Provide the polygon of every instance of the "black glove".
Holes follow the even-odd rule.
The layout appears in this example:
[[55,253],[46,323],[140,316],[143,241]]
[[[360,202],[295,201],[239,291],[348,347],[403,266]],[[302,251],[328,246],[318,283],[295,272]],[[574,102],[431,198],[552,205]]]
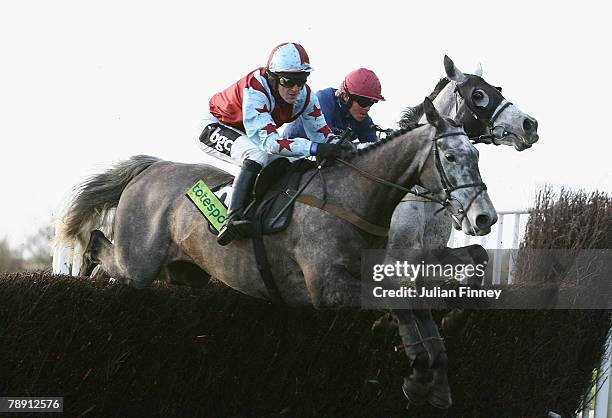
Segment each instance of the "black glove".
[[350,154],[356,153],[358,149],[356,144],[350,140],[346,139],[341,139],[339,143],[338,143],[342,149],[343,153]]
[[317,148],[316,156],[320,157],[324,159],[332,160],[340,156],[345,153],[354,152],[355,148],[350,142],[346,141],[342,141],[338,144],[324,143],[318,143]]

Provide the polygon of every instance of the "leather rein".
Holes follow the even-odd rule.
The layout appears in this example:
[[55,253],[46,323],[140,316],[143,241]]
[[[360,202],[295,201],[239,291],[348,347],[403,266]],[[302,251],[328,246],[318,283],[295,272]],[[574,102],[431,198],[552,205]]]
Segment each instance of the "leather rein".
[[[441,160],[438,142],[440,139],[453,136],[465,136],[465,132],[450,132],[434,137],[432,140],[436,167],[439,174],[442,185],[441,190],[433,191],[418,192],[397,184],[378,177],[362,169],[343,159],[337,158],[336,161],[354,170],[362,176],[372,181],[382,185],[396,189],[405,193],[414,195],[439,204],[442,206],[441,210],[447,209],[451,217],[460,225],[467,212],[477,197],[487,189],[485,182],[477,182],[454,186],[449,179],[443,166]],[[452,197],[452,192],[463,188],[480,188],[474,195],[465,209],[462,204]],[[438,199],[434,197],[435,193],[443,190],[445,196],[443,200]],[[459,207],[455,208],[451,202],[457,201]]]

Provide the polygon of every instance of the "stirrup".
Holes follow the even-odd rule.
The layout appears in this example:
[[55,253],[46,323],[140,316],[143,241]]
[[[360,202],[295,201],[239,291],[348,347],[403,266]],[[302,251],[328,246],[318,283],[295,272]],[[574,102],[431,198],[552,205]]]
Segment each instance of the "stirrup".
[[230,222],[223,226],[217,237],[217,243],[222,246],[227,245],[236,239],[247,238],[253,236],[253,223],[249,220],[238,219]]

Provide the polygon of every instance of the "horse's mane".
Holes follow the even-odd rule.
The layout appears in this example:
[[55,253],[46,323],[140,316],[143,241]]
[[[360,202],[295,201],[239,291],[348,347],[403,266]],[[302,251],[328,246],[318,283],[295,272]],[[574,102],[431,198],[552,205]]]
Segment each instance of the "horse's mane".
[[380,147],[394,139],[405,134],[418,127],[423,125],[414,124],[409,126],[398,129],[389,134],[384,138],[376,142],[372,143],[367,146],[358,149],[355,155],[356,156],[362,155],[371,152],[371,151]]
[[[424,110],[422,102],[421,103],[413,107],[408,107],[403,111],[399,124],[400,128],[406,128],[418,124],[418,122],[424,114]],[[434,100],[437,96],[448,84],[451,80],[445,77],[438,81],[433,91],[428,96],[429,99]]]
[[[366,146],[358,149],[354,156],[363,155],[377,149],[382,146],[396,138],[401,136],[419,127],[424,126],[424,124],[414,123],[409,123],[399,129],[395,130],[379,141],[372,143],[367,144]],[[454,127],[462,127],[461,124],[456,122],[452,119],[448,117],[443,116],[443,119],[450,125]]]

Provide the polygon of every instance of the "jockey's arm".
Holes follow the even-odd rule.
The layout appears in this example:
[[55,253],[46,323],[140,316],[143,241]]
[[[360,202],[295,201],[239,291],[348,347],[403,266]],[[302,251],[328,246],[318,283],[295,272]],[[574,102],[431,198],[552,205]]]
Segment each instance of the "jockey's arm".
[[319,143],[325,143],[330,142],[336,138],[329,127],[321,110],[318,98],[316,94],[311,94],[310,100],[301,116],[304,130],[307,136],[311,141]]
[[[260,149],[273,154],[278,154],[289,157],[302,157],[314,155],[317,147],[312,147],[314,141],[304,138],[295,138],[289,139],[281,137],[278,133],[276,125],[269,110],[271,106],[268,99],[265,94],[255,90],[247,90],[245,94],[243,102],[243,122],[247,136],[255,143],[259,144]],[[323,142],[325,137],[320,134],[321,138],[314,142]]]

